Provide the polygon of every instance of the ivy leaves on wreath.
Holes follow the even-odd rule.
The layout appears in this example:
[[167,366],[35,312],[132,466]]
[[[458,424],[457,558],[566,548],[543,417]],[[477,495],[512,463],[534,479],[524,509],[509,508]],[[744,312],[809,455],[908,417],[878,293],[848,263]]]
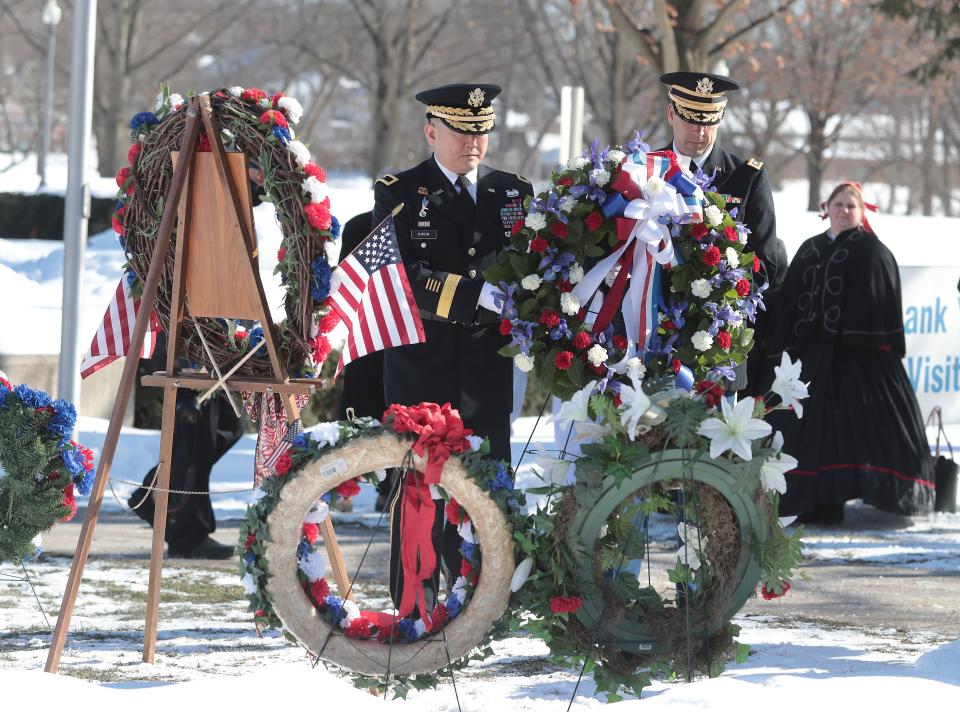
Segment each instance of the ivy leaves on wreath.
[[77,414],[72,404],[64,400],[53,400],[45,392],[22,385],[13,386],[0,371],[0,561],[22,562],[37,557],[41,552],[40,535],[59,522],[69,521],[77,512],[76,493],[89,494],[93,479],[93,454],[89,449],[71,440]]

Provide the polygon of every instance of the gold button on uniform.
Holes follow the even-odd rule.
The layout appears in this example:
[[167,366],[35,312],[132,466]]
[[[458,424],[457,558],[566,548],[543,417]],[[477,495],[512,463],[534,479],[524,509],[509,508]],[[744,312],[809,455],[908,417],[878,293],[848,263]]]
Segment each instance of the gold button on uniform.
[[472,247],[468,249],[467,253],[470,257],[475,256],[476,252],[476,248]]
[[469,278],[474,278],[477,276],[477,272],[475,269],[471,269],[468,273]]

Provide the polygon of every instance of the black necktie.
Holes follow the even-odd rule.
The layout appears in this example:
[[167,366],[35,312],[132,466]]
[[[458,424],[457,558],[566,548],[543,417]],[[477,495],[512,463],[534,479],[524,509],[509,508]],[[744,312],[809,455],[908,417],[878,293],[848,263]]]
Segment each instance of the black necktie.
[[476,205],[469,191],[469,181],[462,175],[457,178],[457,184],[460,188],[459,196],[467,215],[474,219],[476,210]]

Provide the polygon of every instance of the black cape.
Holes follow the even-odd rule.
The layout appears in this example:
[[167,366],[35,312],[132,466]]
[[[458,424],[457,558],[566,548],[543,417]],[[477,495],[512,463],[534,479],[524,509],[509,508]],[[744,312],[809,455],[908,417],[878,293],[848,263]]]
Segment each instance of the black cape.
[[834,241],[825,233],[804,241],[787,271],[778,312],[774,315],[776,330],[774,341],[775,364],[782,350],[803,361],[801,380],[810,382],[809,397],[803,401],[803,418],[798,420],[792,412],[778,411],[770,415],[773,427],[784,432],[784,451],[798,459],[798,467],[787,475],[788,492],[781,498],[781,514],[797,514],[859,498],[878,508],[900,514],[924,514],[931,510],[934,497],[932,464],[919,407],[901,359],[905,352],[899,271],[893,254],[871,233],[857,228],[840,234]]

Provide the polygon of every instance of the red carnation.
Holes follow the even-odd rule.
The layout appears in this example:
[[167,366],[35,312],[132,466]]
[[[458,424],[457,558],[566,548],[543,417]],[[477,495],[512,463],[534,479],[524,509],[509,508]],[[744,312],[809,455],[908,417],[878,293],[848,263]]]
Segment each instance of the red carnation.
[[282,112],[271,109],[264,112],[259,118],[259,123],[266,125],[270,127],[279,126],[282,128],[288,128],[288,123]]
[[749,281],[745,279],[741,279],[736,283],[735,288],[737,293],[740,297],[744,297],[748,295],[751,290],[751,286]]
[[575,183],[572,178],[568,176],[564,176],[557,181],[558,185],[569,188]]
[[706,379],[696,383],[694,387],[696,393],[704,395],[706,404],[710,407],[715,407],[719,406],[723,395],[723,389],[717,382]]
[[676,326],[672,320],[667,319],[660,323],[660,327],[665,330],[675,330]]
[[319,525],[315,523],[307,523],[303,525],[303,534],[311,545],[315,544],[320,536]]
[[353,497],[360,493],[359,478],[354,478],[344,482],[337,486],[336,491],[339,496],[345,499],[348,499]]
[[321,334],[325,334],[331,332],[341,320],[339,313],[332,309],[318,320],[318,330]]
[[556,311],[551,309],[546,309],[542,311],[540,318],[540,323],[548,328],[553,328],[559,325],[560,321],[560,317]]
[[575,348],[579,350],[583,350],[589,348],[591,341],[590,335],[586,331],[581,331],[574,336],[572,342]]
[[568,234],[568,228],[566,224],[558,220],[554,222],[551,226],[551,233],[559,239],[565,238]]
[[263,91],[257,88],[250,88],[245,90],[241,94],[241,99],[243,100],[257,102],[266,97],[266,92]]
[[201,133],[198,138],[197,142],[195,146],[195,152],[212,152],[212,147],[205,133]]
[[577,611],[582,605],[582,598],[575,596],[557,596],[550,599],[550,606],[551,610],[554,614],[571,613]]
[[466,512],[460,506],[455,499],[451,498],[445,507],[445,512],[446,518],[451,524],[458,525],[467,520]]
[[233,337],[235,341],[240,341],[248,337],[248,332],[244,330],[240,329],[236,329],[234,333]]
[[320,605],[323,605],[325,599],[329,594],[329,586],[325,579],[321,578],[311,584],[310,589],[310,595],[313,601]]
[[701,259],[706,266],[715,266],[721,261],[721,254],[719,249],[715,246],[711,246],[703,252]]
[[612,343],[615,349],[622,351],[626,350],[629,344],[627,339],[624,335],[617,334],[612,337]]
[[604,221],[604,217],[602,213],[598,211],[592,211],[584,219],[585,224],[590,231],[595,231],[603,225]]
[[284,261],[287,253],[287,247],[280,247],[277,253],[277,257],[278,261]]
[[70,509],[69,513],[59,520],[62,524],[69,521],[77,514],[77,504],[74,492],[74,486],[71,482],[64,490],[62,504]]
[[289,453],[284,453],[278,460],[275,467],[276,475],[282,476],[289,472],[293,463],[292,459]]
[[431,618],[429,632],[433,632],[440,629],[448,620],[448,615],[446,607],[442,604],[436,606],[431,615]]
[[530,250],[537,253],[542,254],[548,250],[549,246],[547,242],[543,237],[537,236],[531,241],[530,246]]
[[322,203],[309,203],[304,209],[309,224],[313,227],[320,230],[328,230],[332,223],[331,214],[328,206]]
[[595,365],[591,363],[587,363],[587,367],[598,376],[605,377],[608,371],[608,367],[604,365]]
[[730,348],[732,339],[729,332],[725,330],[720,330],[717,335],[717,342],[720,347],[724,350],[728,350]]
[[123,189],[126,183],[131,175],[131,171],[129,167],[123,167],[119,169],[116,175],[116,182],[119,188]]
[[524,226],[524,219],[519,219],[511,226],[511,236],[514,236],[518,234]]
[[0,385],[9,390],[12,390],[13,387],[11,383],[7,380],[1,376],[0,377]]
[[760,262],[759,258],[755,255],[754,257],[753,264],[753,271],[756,272],[760,270]]
[[782,580],[781,582],[782,590],[779,594],[766,588],[765,584],[762,585],[761,590],[761,596],[766,600],[773,600],[784,596],[792,587],[788,581]]
[[321,182],[326,182],[326,177],[324,169],[316,163],[308,162],[303,169],[307,175],[315,178]]
[[134,142],[130,147],[127,154],[128,162],[133,166],[138,156],[141,151],[141,146],[139,142]]
[[554,363],[557,369],[565,371],[572,365],[573,357],[572,352],[564,350],[557,354],[554,359]]
[[736,229],[732,226],[726,226],[724,229],[724,233],[728,240],[732,242],[738,242],[739,236]]
[[558,290],[562,293],[570,292],[573,288],[572,284],[567,280],[558,280],[556,284]]
[[247,534],[244,542],[243,547],[245,551],[249,551],[255,545],[256,541],[256,534],[252,531]]
[[500,334],[505,336],[509,335],[512,331],[512,323],[507,319],[503,319],[500,323],[499,328]]
[[361,616],[353,620],[344,630],[345,636],[357,639],[369,639],[373,635],[371,622]]
[[464,558],[461,560],[460,575],[469,580],[470,576],[473,571],[473,565],[468,559]]
[[123,216],[118,212],[112,218],[112,228],[114,232],[121,236],[125,234],[125,230],[122,222],[119,218]]
[[691,235],[694,239],[699,241],[708,234],[708,230],[707,226],[703,223],[694,223],[691,227]]
[[278,92],[271,97],[271,104],[275,109],[278,108],[278,104],[280,99],[284,97],[284,92]]
[[332,348],[327,337],[322,332],[309,342],[312,349],[312,357],[315,364],[320,364],[324,362],[331,352]]
[[71,440],[71,444],[78,450],[84,459],[84,469],[89,472],[93,469],[94,459],[92,450]]
[[263,609],[257,609],[254,613],[255,618],[265,618],[267,614],[265,610]]
[[672,368],[675,374],[679,373],[682,366],[682,362],[678,359],[673,359],[672,364]]
[[622,399],[620,394],[619,393],[615,393],[614,395],[613,393],[613,402],[616,407],[619,407],[622,403]]

